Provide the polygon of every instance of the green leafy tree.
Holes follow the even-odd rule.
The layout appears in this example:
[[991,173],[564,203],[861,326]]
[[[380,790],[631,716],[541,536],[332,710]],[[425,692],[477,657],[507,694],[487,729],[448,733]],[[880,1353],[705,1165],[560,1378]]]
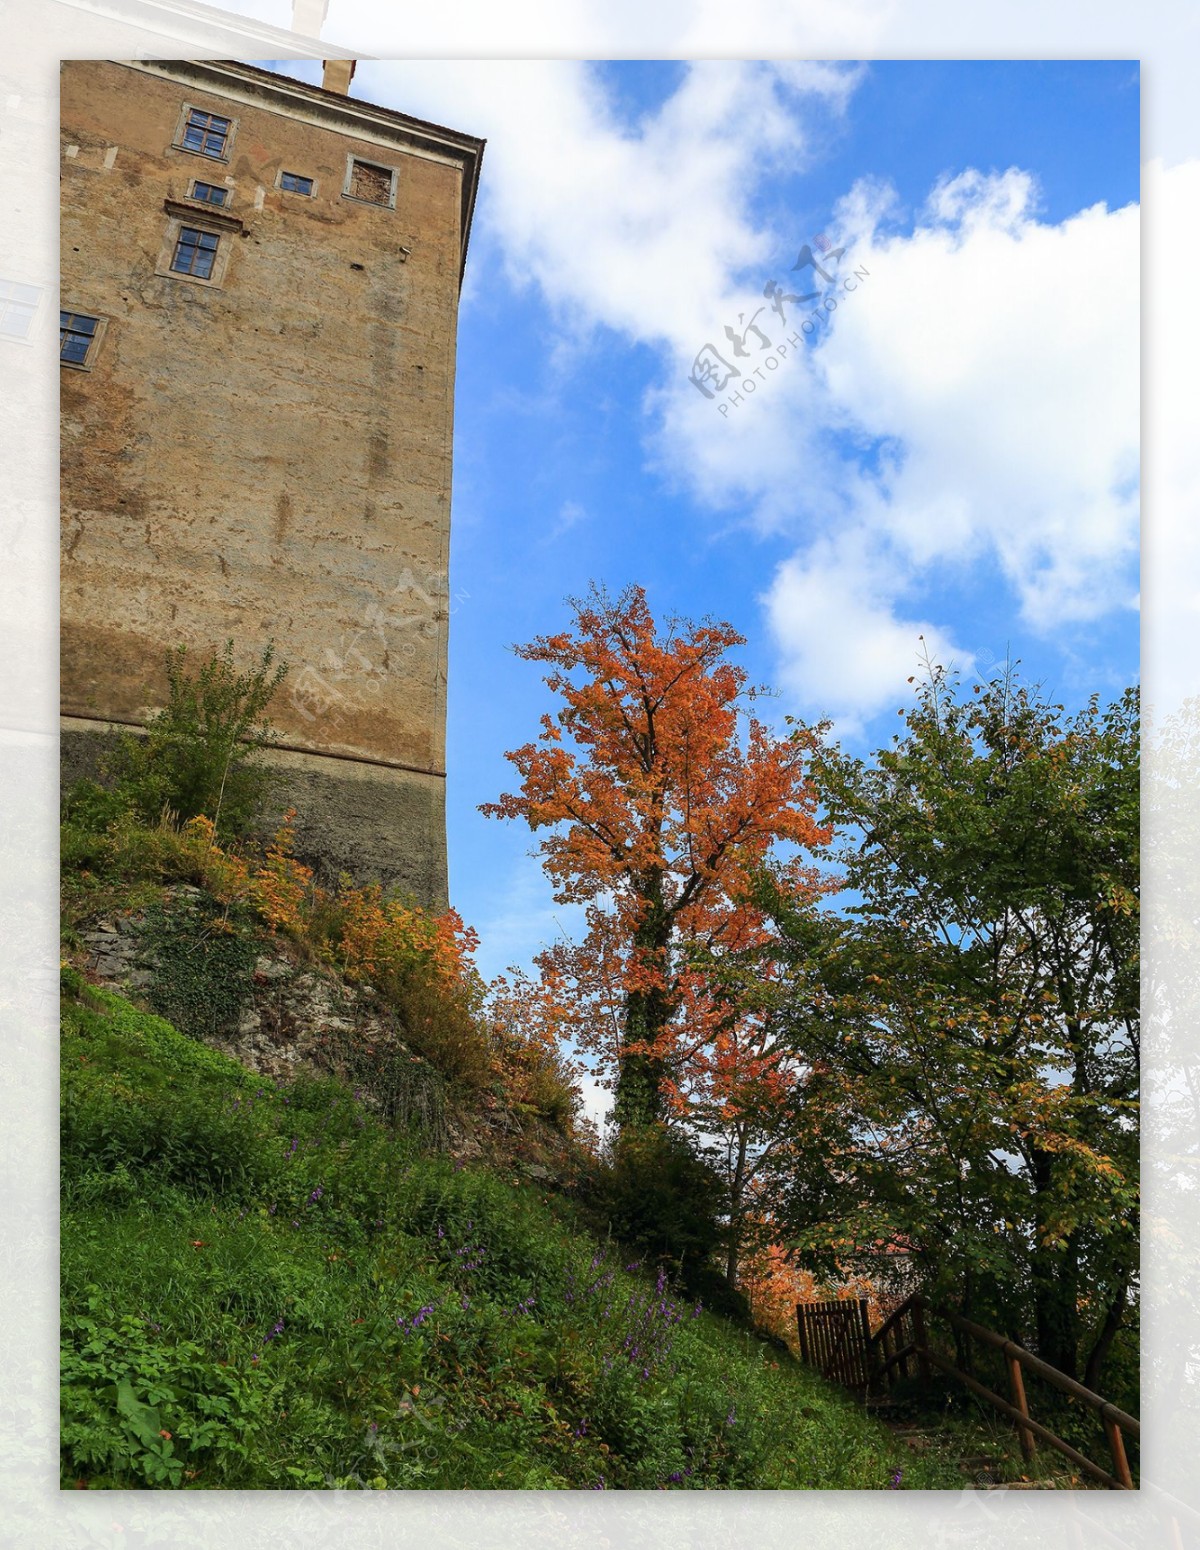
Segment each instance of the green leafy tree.
[[221,838],[246,832],[270,785],[270,773],[255,756],[277,736],[264,712],[288,672],[285,664],[275,664],[274,644],[267,644],[257,665],[242,673],[234,666],[233,641],[191,673],[186,646],[171,649],[166,658],[167,704],[149,720],[144,737],[125,736],[111,767],[119,792],[145,821],[155,821],[167,810],[183,821],[202,815],[211,818]]
[[968,694],[940,666],[930,664],[903,733],[868,761],[827,748],[812,769],[831,819],[848,839],[839,857],[853,901],[840,919],[778,904],[787,953],[792,1040],[807,1062],[793,1105],[793,1145],[777,1172],[780,1215],[800,1249],[836,1260],[917,1266],[923,1284],[978,1318],[1002,1320],[1057,1368],[1095,1383],[1108,1348],[1132,1306],[1137,1270],[1138,904],[1138,695],[1131,689],[1104,711],[1095,698],[1073,718],[1020,682],[1012,668]]

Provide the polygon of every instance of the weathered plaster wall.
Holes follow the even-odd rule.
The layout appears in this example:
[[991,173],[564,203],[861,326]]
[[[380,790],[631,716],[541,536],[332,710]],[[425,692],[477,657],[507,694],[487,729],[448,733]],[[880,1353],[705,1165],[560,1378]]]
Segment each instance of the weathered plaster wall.
[[[303,822],[316,822],[355,875],[407,872],[433,898],[445,888],[443,785],[448,553],[456,315],[463,242],[463,164],[452,152],[415,148],[385,125],[367,124],[359,137],[328,126],[316,96],[314,112],[279,111],[270,91],[244,75],[228,92],[201,88],[179,66],[180,80],[111,62],[67,62],[62,72],[62,307],[107,320],[87,370],[62,369],[62,710],[89,723],[138,721],[162,696],[164,651],[181,642],[203,657],[230,637],[247,665],[271,638],[292,674],[270,711],[295,759],[289,770]],[[187,202],[192,178],[229,188],[215,285],[167,274],[174,216],[203,226],[212,213]],[[184,104],[235,119],[228,162],[174,148]],[[343,198],[348,154],[398,169],[394,210]],[[280,169],[315,179],[314,198],[277,189]],[[407,867],[403,852],[418,850],[424,859]]]

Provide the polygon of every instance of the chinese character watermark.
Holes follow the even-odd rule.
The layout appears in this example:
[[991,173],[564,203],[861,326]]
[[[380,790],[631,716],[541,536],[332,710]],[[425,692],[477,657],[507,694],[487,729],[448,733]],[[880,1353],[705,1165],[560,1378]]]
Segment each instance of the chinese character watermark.
[[460,589],[447,607],[445,579],[434,570],[419,578],[406,568],[384,599],[367,604],[358,628],[324,647],[318,661],[305,663],[293,681],[290,693],[292,707],[306,722],[326,721],[335,726],[344,720],[352,699],[347,691],[352,688],[354,701],[380,693],[389,674],[402,662],[416,658],[423,642],[433,643],[469,593]]
[[[843,272],[839,265],[847,250],[844,246],[834,248],[823,233],[801,247],[791,273],[811,271],[812,283],[823,282],[823,288],[809,292],[787,291],[774,277],[766,280],[761,293],[771,307],[760,306],[749,313],[739,312],[736,325],[726,324],[723,331],[728,344],[724,354],[711,342],[704,344],[694,359],[688,381],[727,418],[786,359],[790,351],[816,338],[819,325],[827,321],[839,304],[838,291],[848,295],[869,277],[869,270],[861,265]],[[818,303],[804,316],[792,310],[812,302]]]

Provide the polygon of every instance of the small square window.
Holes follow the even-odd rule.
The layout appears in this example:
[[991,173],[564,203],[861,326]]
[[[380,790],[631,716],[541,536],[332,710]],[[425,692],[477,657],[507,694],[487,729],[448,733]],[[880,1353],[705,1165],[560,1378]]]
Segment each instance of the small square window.
[[280,174],[279,184],[280,190],[311,196],[313,192],[314,182],[312,178],[285,171]]
[[188,227],[181,227],[170,265],[171,271],[205,280],[211,278],[219,242],[217,234]]
[[41,293],[40,288],[6,280],[0,280],[0,335],[21,340],[28,339],[37,310]]
[[95,317],[67,312],[60,312],[60,360],[68,364],[85,365],[96,336],[99,320]]
[[187,114],[181,144],[184,149],[215,158],[223,158],[226,154],[231,122],[229,118],[192,109]]
[[394,201],[395,171],[391,168],[351,158],[344,193],[350,197],[367,202],[391,208]]
[[228,189],[197,180],[194,180],[189,197],[219,207],[225,207],[228,201],[229,193]]

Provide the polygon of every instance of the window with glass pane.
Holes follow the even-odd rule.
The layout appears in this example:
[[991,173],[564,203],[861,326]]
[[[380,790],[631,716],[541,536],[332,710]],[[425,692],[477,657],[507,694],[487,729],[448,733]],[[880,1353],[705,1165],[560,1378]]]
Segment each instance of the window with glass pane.
[[211,277],[219,240],[218,236],[209,232],[183,227],[180,232],[171,263],[172,271],[201,279],[207,279]]
[[0,280],[0,334],[11,338],[24,339],[28,338],[41,293],[39,288],[15,282]]
[[193,109],[189,111],[182,142],[184,149],[219,158],[225,154],[231,120],[227,118]]
[[96,332],[98,319],[89,316],[60,312],[60,360],[74,364],[84,364]]
[[217,206],[222,207],[226,204],[228,196],[228,190],[224,188],[196,180],[193,184],[191,197]]
[[282,172],[280,179],[280,188],[285,191],[289,191],[311,196],[313,188],[313,179],[303,176],[288,172]]

